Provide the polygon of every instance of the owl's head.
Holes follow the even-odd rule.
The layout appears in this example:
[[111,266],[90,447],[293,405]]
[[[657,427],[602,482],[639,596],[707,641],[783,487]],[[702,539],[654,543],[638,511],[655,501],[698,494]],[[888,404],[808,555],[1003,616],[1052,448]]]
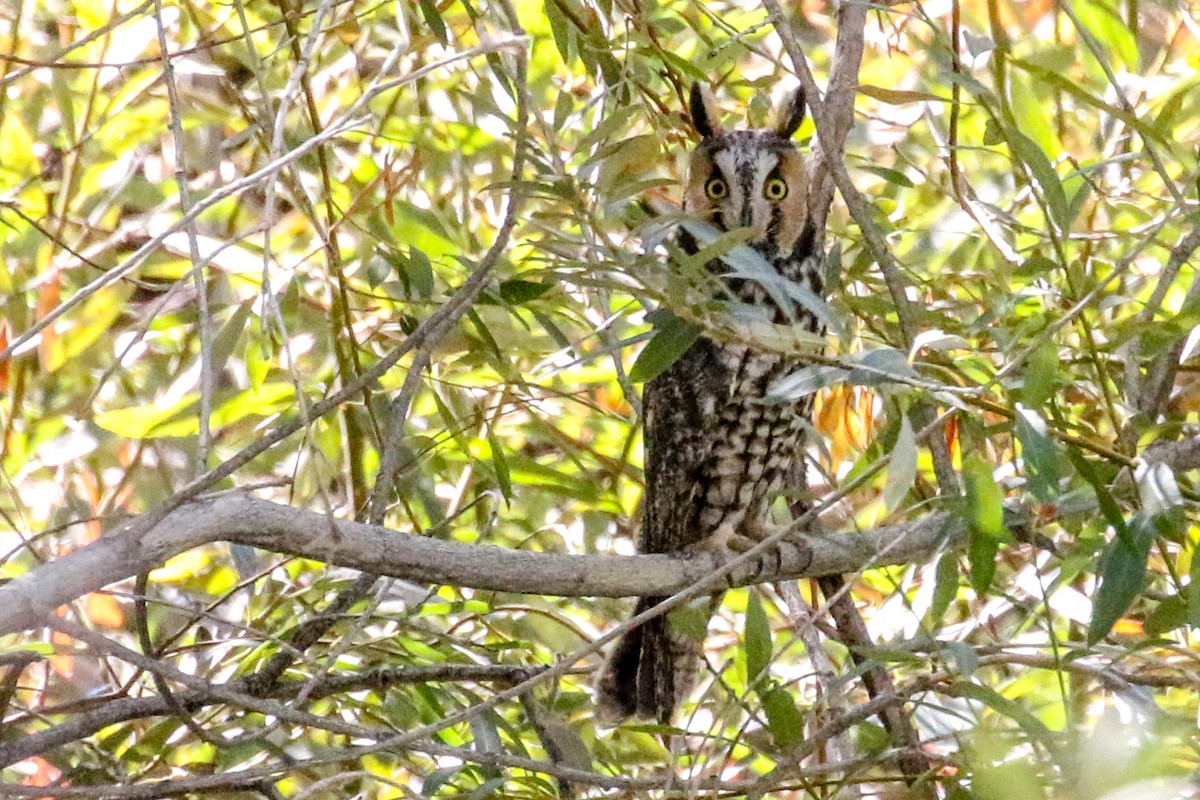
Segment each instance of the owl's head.
[[805,230],[808,208],[808,180],[804,157],[791,139],[804,120],[806,108],[803,90],[799,88],[784,102],[777,115],[777,121],[770,129],[725,131],[721,126],[715,101],[707,87],[697,83],[691,89],[690,112],[693,125],[703,138],[691,158],[684,199],[684,209],[722,230],[749,228],[753,232],[749,242],[759,248],[781,253],[790,253]]

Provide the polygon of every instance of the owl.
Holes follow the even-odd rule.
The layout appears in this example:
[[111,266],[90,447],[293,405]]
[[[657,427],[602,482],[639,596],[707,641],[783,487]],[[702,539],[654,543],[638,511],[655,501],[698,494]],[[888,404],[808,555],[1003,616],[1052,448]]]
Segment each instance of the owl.
[[[645,553],[744,549],[747,541],[760,537],[770,503],[784,488],[804,486],[804,435],[811,410],[811,399],[790,403],[770,402],[766,397],[773,382],[802,366],[795,357],[764,352],[744,344],[715,341],[702,335],[677,361],[647,384],[644,391],[645,490],[639,550]],[[792,138],[805,117],[805,98],[799,89],[783,105],[771,130],[723,130],[711,92],[697,83],[690,92],[690,118],[701,139],[691,155],[684,197],[684,211],[720,231],[749,228],[748,243],[778,275],[820,297],[823,280],[814,227],[809,218],[807,164]],[[681,699],[689,692],[699,665],[702,641],[672,628],[667,616],[660,616],[627,632],[612,651],[597,685],[599,718],[610,723],[634,716],[668,722]],[[764,283],[742,276],[730,277],[727,264],[717,258],[706,265],[722,298],[759,307],[769,319],[821,334],[819,319],[784,292],[768,291]],[[701,246],[685,226],[676,239],[682,251],[695,255]],[[645,597],[636,605],[638,614],[662,601],[664,597]]]

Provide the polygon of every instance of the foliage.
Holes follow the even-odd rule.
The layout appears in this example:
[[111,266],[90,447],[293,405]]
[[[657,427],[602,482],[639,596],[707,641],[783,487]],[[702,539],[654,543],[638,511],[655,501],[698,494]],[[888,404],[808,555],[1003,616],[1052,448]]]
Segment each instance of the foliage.
[[[671,214],[648,214],[675,199],[689,133],[681,102],[691,81],[715,81],[724,107],[758,126],[795,78],[775,27],[755,4],[578,0],[499,2],[9,3],[0,62],[0,298],[0,441],[3,578],[17,579],[93,540],[128,516],[152,511],[402,348],[425,321],[467,299],[452,325],[421,341],[375,383],[211,484],[362,520],[400,411],[385,522],[397,534],[560,553],[631,552],[641,487],[637,386],[727,310],[697,300],[688,272],[667,274]],[[1153,444],[1177,442],[1195,427],[1197,144],[1200,140],[1197,28],[1184,9],[1160,1],[950,2],[885,4],[871,11],[846,166],[869,211],[855,220],[838,203],[830,224],[829,355],[777,389],[782,397],[818,391],[815,494],[852,486],[824,516],[825,529],[868,528],[948,510],[969,522],[970,543],[903,567],[865,568],[851,583],[885,661],[908,696],[942,790],[957,798],[1175,796],[1196,766],[1197,499],[1184,460],[1133,461]],[[895,774],[873,722],[860,720],[835,749],[813,733],[861,699],[856,669],[836,642],[810,653],[796,595],[764,588],[729,592],[708,636],[708,672],[678,725],[694,734],[669,751],[645,724],[606,730],[593,720],[588,668],[484,708],[498,690],[585,646],[624,617],[628,603],[383,582],[288,668],[267,701],[315,716],[308,720],[214,699],[171,712],[119,716],[4,767],[5,797],[25,786],[138,784],[171,777],[195,796],[552,797],[557,792],[665,793],[671,764],[676,794],[819,796]],[[217,685],[252,676],[356,577],[343,569],[259,551],[211,546],[189,551],[150,575],[145,618],[153,659]],[[161,690],[143,663],[59,630],[0,641],[1,747]],[[136,584],[84,597],[57,612],[138,650]],[[831,3],[793,6],[790,21],[819,79],[828,73],[837,29]],[[943,440],[962,488],[938,484],[928,444]],[[321,720],[415,737],[382,746]],[[868,227],[884,235],[895,269],[867,246]],[[483,665],[513,668],[489,680],[452,671]],[[502,222],[513,199],[525,200],[511,240]],[[405,683],[405,669],[443,667],[437,678]],[[390,406],[413,374],[411,405]],[[509,177],[518,148],[528,157],[518,182]],[[474,707],[467,720],[439,727],[446,715]]]

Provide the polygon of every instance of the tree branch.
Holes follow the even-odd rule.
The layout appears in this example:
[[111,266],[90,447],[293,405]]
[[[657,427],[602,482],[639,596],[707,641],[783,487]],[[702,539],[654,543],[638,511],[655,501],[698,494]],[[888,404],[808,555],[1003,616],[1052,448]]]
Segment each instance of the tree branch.
[[[120,529],[0,587],[1,634],[41,627],[52,609],[83,595],[157,567],[183,551],[218,541],[237,543],[407,580],[509,592],[564,596],[627,596],[670,595],[704,580],[720,566],[720,559],[711,554],[615,556],[524,552],[412,535],[235,494],[226,494],[193,501],[172,511],[150,530],[140,531],[140,517],[127,521]],[[934,514],[916,522],[839,535],[796,534],[783,543],[779,557],[764,565],[742,565],[729,576],[731,586],[849,572],[865,567],[921,561],[964,530],[960,521],[947,514]]]

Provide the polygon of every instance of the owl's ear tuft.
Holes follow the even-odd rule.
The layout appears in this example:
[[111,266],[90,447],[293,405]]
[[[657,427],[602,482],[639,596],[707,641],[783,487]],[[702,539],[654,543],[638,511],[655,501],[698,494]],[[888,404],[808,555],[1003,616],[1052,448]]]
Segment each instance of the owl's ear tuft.
[[720,134],[723,130],[719,120],[719,113],[714,96],[709,88],[701,83],[694,83],[691,88],[689,106],[689,110],[693,127],[706,139]]
[[802,86],[791,93],[779,109],[776,123],[773,129],[775,133],[784,138],[791,138],[802,124],[806,115],[806,102],[804,90]]

